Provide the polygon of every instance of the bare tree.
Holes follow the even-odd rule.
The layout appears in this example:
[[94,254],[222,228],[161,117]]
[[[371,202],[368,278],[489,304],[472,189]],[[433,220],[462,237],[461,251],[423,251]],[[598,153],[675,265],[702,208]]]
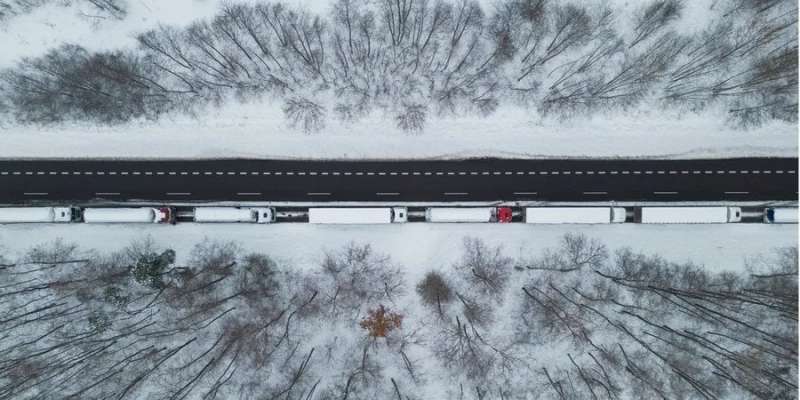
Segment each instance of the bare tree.
[[347,317],[355,319],[361,314],[366,313],[366,307],[371,307],[382,302],[387,303],[393,303],[405,290],[405,284],[399,269],[392,264],[388,256],[376,253],[372,249],[370,245],[359,245],[352,243],[340,251],[327,253],[322,263],[322,270],[328,280],[329,287],[325,288],[324,296],[330,308],[328,312],[333,317]]
[[72,45],[65,45],[49,52],[41,58],[26,58],[14,69],[5,71],[1,78],[7,83],[10,103],[14,105],[14,112],[19,121],[31,123],[55,123],[70,119],[94,121],[104,123],[120,123],[136,118],[154,118],[173,107],[169,91],[153,79],[153,70],[138,56],[129,52],[90,53],[81,47]]
[[291,126],[302,129],[306,133],[320,132],[324,127],[324,123],[326,114],[325,108],[317,103],[304,98],[294,97],[286,99],[283,110]]

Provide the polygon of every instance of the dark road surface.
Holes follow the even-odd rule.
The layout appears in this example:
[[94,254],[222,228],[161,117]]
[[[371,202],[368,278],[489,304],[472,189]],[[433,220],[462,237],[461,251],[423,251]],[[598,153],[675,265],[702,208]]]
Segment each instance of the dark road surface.
[[0,161],[0,203],[24,203],[40,200],[56,201],[125,200],[182,201],[399,201],[503,201],[526,200],[559,201],[716,201],[797,200],[797,158],[742,158],[703,160],[520,160],[486,159],[443,161],[287,161],[232,159],[224,160],[168,160],[164,161],[118,160],[62,160]]

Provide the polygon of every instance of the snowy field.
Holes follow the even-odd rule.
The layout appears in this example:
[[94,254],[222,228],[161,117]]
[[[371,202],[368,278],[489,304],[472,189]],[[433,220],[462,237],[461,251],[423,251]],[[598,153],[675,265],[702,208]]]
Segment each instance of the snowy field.
[[798,153],[797,125],[773,121],[753,130],[742,131],[728,127],[720,115],[717,119],[711,113],[678,115],[677,111],[600,115],[563,121],[554,118],[538,119],[534,111],[513,107],[500,108],[491,118],[471,117],[446,118],[433,117],[424,133],[408,134],[395,127],[389,116],[374,115],[350,124],[331,118],[325,131],[315,134],[305,134],[286,125],[279,105],[266,100],[262,103],[230,104],[218,109],[211,109],[196,118],[181,116],[168,117],[158,122],[143,122],[111,127],[81,125],[44,127],[24,126],[0,127],[0,158],[67,157],[135,157],[148,158],[171,157],[180,158],[223,157],[347,159],[378,158],[453,158],[486,156],[531,158],[548,157],[627,157],[710,158],[746,156],[771,156],[794,157]]
[[556,246],[565,233],[578,232],[600,240],[611,250],[628,246],[638,252],[660,255],[674,262],[689,261],[706,266],[711,271],[742,271],[746,258],[768,253],[773,248],[796,245],[798,239],[797,225],[740,224],[736,225],[583,225],[537,226],[518,224],[417,224],[374,226],[344,226],[296,224],[280,224],[261,226],[245,224],[181,224],[173,226],[128,225],[0,225],[0,247],[18,253],[33,246],[61,238],[86,250],[93,249],[103,252],[115,251],[135,240],[150,236],[161,246],[175,249],[180,264],[195,245],[205,239],[239,242],[246,250],[261,252],[300,268],[316,268],[326,252],[336,250],[351,242],[371,244],[377,251],[387,254],[411,275],[410,280],[429,270],[447,267],[461,255],[463,237],[477,237],[492,245],[502,245],[508,256],[522,259],[539,256],[542,250]]

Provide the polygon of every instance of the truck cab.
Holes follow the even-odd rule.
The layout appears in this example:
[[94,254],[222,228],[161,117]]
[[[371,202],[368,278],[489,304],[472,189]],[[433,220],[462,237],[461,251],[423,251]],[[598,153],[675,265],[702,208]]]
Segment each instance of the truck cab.
[[728,208],[729,212],[729,215],[728,222],[741,222],[742,216],[742,212],[740,207],[730,207]]
[[513,211],[511,207],[497,207],[495,214],[496,218],[496,222],[501,223],[508,223],[512,222],[513,216]]
[[392,223],[404,223],[408,221],[408,217],[407,208],[405,207],[393,207],[391,211],[392,211]]
[[175,209],[171,207],[160,207],[155,209],[156,213],[156,217],[155,218],[154,223],[163,223],[176,224]]
[[256,215],[255,222],[261,224],[271,223],[275,221],[276,217],[275,214],[274,209],[266,207],[268,208],[254,208],[250,210]]
[[75,209],[71,207],[53,207],[53,222],[71,222],[79,220],[80,213]]

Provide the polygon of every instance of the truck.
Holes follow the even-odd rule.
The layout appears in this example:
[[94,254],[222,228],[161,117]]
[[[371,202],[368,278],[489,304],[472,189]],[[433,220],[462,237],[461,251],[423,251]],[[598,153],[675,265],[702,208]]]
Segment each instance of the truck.
[[83,211],[83,222],[88,223],[175,223],[175,209],[168,207],[159,207],[155,208],[145,207],[140,208],[85,208]]
[[733,223],[741,221],[741,207],[636,207],[634,214],[634,222],[646,224],[689,224],[712,223]]
[[258,208],[236,207],[196,207],[194,210],[194,222],[203,223],[258,223],[260,224],[271,223],[275,221],[275,212],[273,208],[269,207]]
[[427,222],[434,222],[453,223],[464,222],[468,223],[495,222],[500,222],[504,223],[511,222],[512,218],[512,211],[510,207],[428,207],[425,212],[425,217]]
[[791,207],[782,207],[780,208],[766,208],[764,211],[764,217],[763,219],[765,223],[791,223],[795,224],[798,223],[798,209]]
[[626,218],[626,209],[622,207],[527,207],[524,212],[524,222],[534,224],[595,224],[624,223]]
[[407,208],[403,207],[353,207],[331,208],[308,208],[308,217],[309,223],[318,224],[378,224],[401,223],[407,222]]
[[0,224],[19,223],[66,223],[74,221],[78,219],[80,215],[79,211],[71,207],[6,207],[0,209]]

